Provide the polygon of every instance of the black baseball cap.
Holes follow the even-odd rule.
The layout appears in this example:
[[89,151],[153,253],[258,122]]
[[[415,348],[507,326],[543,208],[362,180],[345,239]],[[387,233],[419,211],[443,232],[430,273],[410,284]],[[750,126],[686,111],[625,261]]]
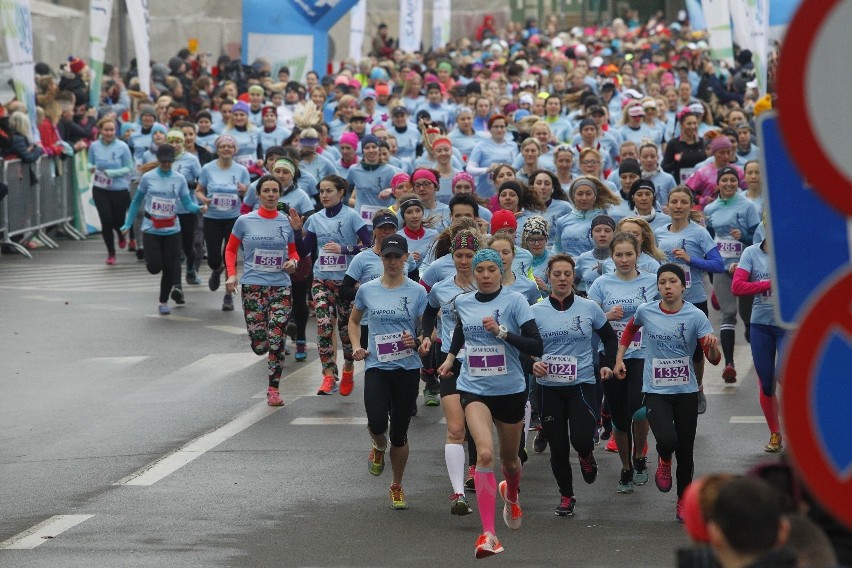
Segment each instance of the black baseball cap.
[[387,237],[383,240],[381,248],[381,255],[384,256],[390,254],[395,254],[402,255],[408,253],[408,244],[406,239],[402,236],[398,234],[394,234]]
[[392,114],[394,115],[399,114],[403,114],[408,115],[408,110],[406,106],[401,105],[396,107],[392,110]]
[[384,225],[390,224],[398,228],[398,220],[397,216],[387,212],[383,212],[375,216],[372,221],[373,227],[374,229]]

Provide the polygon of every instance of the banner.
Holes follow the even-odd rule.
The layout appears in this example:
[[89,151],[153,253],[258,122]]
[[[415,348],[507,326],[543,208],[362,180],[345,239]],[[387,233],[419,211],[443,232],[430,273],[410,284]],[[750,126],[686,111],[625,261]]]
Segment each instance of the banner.
[[90,61],[89,65],[91,74],[90,83],[90,107],[98,108],[101,101],[101,90],[103,74],[103,66],[106,48],[109,36],[113,4],[113,0],[90,0]]
[[304,82],[307,72],[310,71],[314,55],[313,50],[313,36],[309,35],[285,34],[272,34],[248,33],[248,43],[246,51],[248,60],[253,61],[261,56],[269,59],[271,63],[271,74],[274,78],[281,67],[289,67],[291,81]]
[[398,44],[400,49],[404,52],[409,53],[420,51],[422,42],[422,31],[424,26],[423,5],[423,0],[400,0],[400,5],[399,38]]
[[702,0],[702,8],[707,24],[709,44],[712,51],[713,59],[727,62],[729,67],[733,67],[734,62],[733,55],[733,46],[731,28],[731,17],[729,7],[729,0]]
[[733,25],[733,41],[742,49],[749,49],[753,55],[752,60],[754,64],[756,76],[761,93],[766,93],[766,85],[769,32],[769,0],[730,0],[729,6]]
[[74,158],[74,166],[73,177],[74,187],[77,197],[74,226],[84,234],[90,234],[100,232],[102,227],[93,196],[92,185],[93,179],[89,172],[88,155],[88,150],[84,149],[75,153]]
[[17,99],[26,105],[31,125],[31,140],[40,141],[35,100],[35,80],[32,33],[32,21],[29,0],[0,0],[0,23],[2,27],[7,52],[12,69],[12,80]]
[[366,0],[359,0],[350,13],[350,31],[349,54],[349,58],[357,62],[362,58],[363,48],[366,25]]
[[149,0],[125,0],[130,24],[133,35],[134,47],[140,84],[140,91],[147,94],[151,93],[151,80],[149,34]]
[[707,29],[707,24],[704,18],[701,5],[700,0],[685,0],[685,4],[691,29],[697,31],[702,31]]
[[442,49],[450,41],[451,21],[451,0],[434,0],[433,7],[432,32],[432,41],[431,50]]

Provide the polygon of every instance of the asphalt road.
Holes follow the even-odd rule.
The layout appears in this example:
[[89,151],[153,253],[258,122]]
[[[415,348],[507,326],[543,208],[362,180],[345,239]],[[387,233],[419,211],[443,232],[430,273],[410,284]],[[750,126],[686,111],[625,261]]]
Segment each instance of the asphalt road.
[[[241,312],[221,312],[221,292],[187,286],[187,304],[166,317],[156,315],[157,282],[129,252],[120,251],[118,265],[108,268],[101,240],[95,237],[83,242],[60,241],[61,249],[37,249],[31,261],[15,255],[0,255],[0,566],[399,566],[474,565],[473,545],[479,530],[478,514],[454,518],[449,512],[450,488],[443,459],[445,430],[440,408],[421,408],[410,431],[411,455],[404,483],[410,510],[393,512],[388,505],[389,470],[379,479],[365,471],[369,443],[361,389],[362,367],[359,363],[352,396],[314,396],[321,378],[315,350],[305,364],[287,360],[283,382],[285,406],[274,410],[265,405],[265,361],[250,351]],[[483,562],[496,566],[673,566],[675,550],[688,542],[674,518],[676,493],[660,494],[652,482],[628,496],[615,493],[620,464],[601,444],[596,452],[600,470],[596,484],[578,483],[576,516],[563,519],[552,514],[559,498],[546,454],[533,454],[523,473],[521,501],[525,515],[523,529],[511,533],[498,518],[497,531],[507,552]],[[757,386],[748,348],[740,338],[737,359],[741,380],[735,387],[725,387],[718,368],[710,368],[706,381],[710,409],[700,419],[696,448],[696,472],[744,471],[763,459],[768,433],[758,405]],[[309,342],[316,334],[311,319]],[[652,443],[649,462],[656,460]]]

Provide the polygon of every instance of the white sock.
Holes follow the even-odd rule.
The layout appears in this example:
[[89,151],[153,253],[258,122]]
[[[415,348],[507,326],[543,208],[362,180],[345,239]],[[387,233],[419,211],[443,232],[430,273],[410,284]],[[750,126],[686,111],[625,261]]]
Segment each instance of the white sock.
[[452,485],[454,494],[464,494],[465,457],[464,446],[461,444],[445,444],[445,460],[449,477]]
[[524,438],[523,442],[525,447],[527,442],[530,428],[531,418],[531,404],[529,400],[525,404],[524,423]]

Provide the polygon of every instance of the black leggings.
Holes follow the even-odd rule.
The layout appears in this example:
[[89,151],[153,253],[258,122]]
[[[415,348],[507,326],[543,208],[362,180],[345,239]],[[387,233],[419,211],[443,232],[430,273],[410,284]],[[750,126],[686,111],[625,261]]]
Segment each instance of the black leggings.
[[673,453],[677,460],[676,468],[677,494],[680,498],[687,486],[691,483],[694,471],[694,447],[698,418],[698,392],[674,394],[656,394],[646,393],[645,402],[649,424],[656,440],[657,453],[665,461],[671,460]]
[[102,228],[102,237],[106,245],[109,255],[115,256],[114,233],[120,235],[120,229],[124,222],[131,200],[129,190],[109,190],[93,187],[93,197]]
[[300,282],[292,281],[291,287],[292,301],[292,317],[297,329],[296,338],[299,341],[306,341],[306,327],[309,319],[308,294],[311,284],[310,280]]
[[170,291],[174,283],[175,274],[180,275],[180,260],[181,238],[180,232],[167,235],[159,235],[147,233],[143,233],[146,267],[150,274],[162,273],[160,285],[159,303],[167,303]]
[[562,496],[570,497],[574,495],[573,484],[573,476],[569,459],[571,445],[579,456],[588,457],[594,449],[594,431],[596,427],[596,420],[594,410],[596,384],[581,383],[574,385],[559,387],[539,385],[541,400],[542,428],[550,446],[551,455],[550,460],[551,468]]
[[368,420],[368,430],[375,435],[382,435],[389,429],[390,444],[395,447],[404,447],[407,443],[407,434],[411,417],[411,407],[417,397],[420,378],[420,369],[411,370],[397,369],[390,370],[372,368],[365,370],[364,402]]
[[195,249],[194,244],[196,227],[198,222],[198,215],[194,213],[186,213],[184,214],[178,214],[181,230],[182,251],[186,259],[186,267],[194,267],[195,257]]
[[633,414],[643,406],[643,377],[644,359],[629,358],[624,360],[627,371],[626,379],[620,380],[613,378],[601,382],[605,394],[614,428],[621,432],[630,433]]
[[223,263],[224,249],[227,243],[236,220],[236,218],[228,219],[219,219],[205,218],[203,224],[204,237],[207,250],[207,258],[208,266],[213,270],[218,270],[223,268]]

